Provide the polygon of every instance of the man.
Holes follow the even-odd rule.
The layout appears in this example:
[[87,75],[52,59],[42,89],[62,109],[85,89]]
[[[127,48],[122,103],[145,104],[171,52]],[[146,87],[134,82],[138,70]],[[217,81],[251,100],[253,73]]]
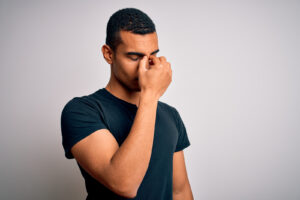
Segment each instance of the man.
[[65,156],[69,159],[75,158],[85,180],[88,200],[97,199],[114,199],[189,200],[193,197],[186,170],[184,158],[183,149],[190,145],[184,124],[177,110],[173,107],[159,100],[169,85],[172,79],[172,72],[170,63],[163,56],[159,57],[155,56],[159,52],[157,36],[154,23],[146,14],[136,8],[127,8],[118,11],[111,16],[108,22],[106,44],[101,47],[104,58],[111,67],[111,75],[107,86],[89,95],[71,99],[65,106],[62,112],[61,122],[63,145],[65,152]]

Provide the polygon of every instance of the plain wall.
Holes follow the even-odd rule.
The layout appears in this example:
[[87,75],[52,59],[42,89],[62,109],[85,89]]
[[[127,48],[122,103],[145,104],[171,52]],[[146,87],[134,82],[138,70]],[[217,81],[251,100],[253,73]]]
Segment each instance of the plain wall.
[[184,151],[189,178],[195,199],[214,200],[300,200],[300,158],[299,154],[300,130],[300,64],[299,60],[300,56],[300,1],[294,1],[156,1],[123,1],[24,1],[0,0],[0,58],[1,90],[0,199],[18,200],[29,199],[64,199],[81,200],[86,198],[84,181],[74,160],[65,159],[61,142],[60,115],[63,107],[72,97],[87,95],[105,86],[109,80],[110,68],[103,58],[101,48],[105,41],[107,20],[118,8],[135,7],[147,13],[153,20],[156,25],[159,40],[160,56],[166,56],[173,66],[173,81],[164,95],[160,100],[177,108],[186,126],[191,145]]

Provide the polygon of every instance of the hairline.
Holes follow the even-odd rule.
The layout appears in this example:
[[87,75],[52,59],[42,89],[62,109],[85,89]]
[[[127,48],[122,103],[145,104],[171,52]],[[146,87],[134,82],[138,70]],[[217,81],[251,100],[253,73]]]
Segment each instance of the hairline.
[[116,35],[115,36],[117,43],[117,45],[115,45],[115,49],[111,49],[115,52],[116,52],[119,45],[123,43],[124,45],[124,43],[121,37],[121,31],[123,31],[131,33],[140,35],[144,35],[154,33],[156,33],[156,30],[151,32],[146,33],[144,34],[136,33],[133,31],[128,30],[124,29],[120,29],[119,31],[115,32]]

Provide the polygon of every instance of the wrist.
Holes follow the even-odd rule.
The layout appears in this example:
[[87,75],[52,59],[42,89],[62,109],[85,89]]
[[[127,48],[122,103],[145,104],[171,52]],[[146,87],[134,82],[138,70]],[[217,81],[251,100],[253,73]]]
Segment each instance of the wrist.
[[140,105],[142,103],[147,104],[151,103],[149,104],[157,103],[159,99],[159,96],[153,92],[147,91],[141,91],[140,95],[139,104]]

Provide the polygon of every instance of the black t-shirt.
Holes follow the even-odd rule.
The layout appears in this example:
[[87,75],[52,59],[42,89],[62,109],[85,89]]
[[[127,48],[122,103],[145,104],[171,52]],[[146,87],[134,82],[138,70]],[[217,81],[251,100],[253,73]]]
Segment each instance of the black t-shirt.
[[[74,158],[70,150],[72,146],[92,133],[100,129],[107,129],[113,134],[120,147],[129,133],[132,125],[138,108],[135,104],[132,104],[117,97],[104,88],[102,88],[97,91],[89,95],[79,97],[75,97],[68,102],[62,111],[61,120],[62,142],[66,158],[70,159]],[[134,199],[165,200],[172,200],[172,195],[173,153],[182,150],[190,145],[185,126],[177,110],[173,107],[158,100],[156,115],[155,129],[152,152],[149,165],[143,180],[138,190],[137,195]],[[88,194],[86,200],[111,199],[128,199],[117,195],[111,191],[91,176],[76,162],[85,180],[86,189]]]

